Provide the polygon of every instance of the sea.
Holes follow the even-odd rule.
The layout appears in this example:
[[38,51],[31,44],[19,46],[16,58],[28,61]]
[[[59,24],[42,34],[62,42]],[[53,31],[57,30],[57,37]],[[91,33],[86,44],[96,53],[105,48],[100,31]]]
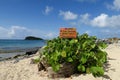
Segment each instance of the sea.
[[46,45],[46,41],[44,40],[12,40],[8,39],[10,40],[6,39],[0,39],[0,60],[2,60],[2,59],[11,57],[15,56],[19,54],[25,54],[25,52],[26,52],[38,49],[43,46]]

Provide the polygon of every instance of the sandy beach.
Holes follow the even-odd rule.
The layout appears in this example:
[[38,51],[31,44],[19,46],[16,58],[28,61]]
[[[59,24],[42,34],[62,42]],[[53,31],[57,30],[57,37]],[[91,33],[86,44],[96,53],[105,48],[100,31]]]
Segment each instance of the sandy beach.
[[82,75],[84,74],[78,75],[80,74],[75,74],[68,78],[50,79],[47,77],[47,72],[43,71],[38,72],[37,64],[30,64],[31,60],[32,59],[33,59],[39,56],[39,54],[38,53],[31,57],[20,60],[17,63],[15,60],[11,60],[1,61],[0,64],[0,80],[118,80],[120,77],[120,67],[119,69],[120,65],[120,46],[117,45],[119,44],[111,44],[106,48],[105,52],[106,50],[108,54],[108,61],[106,65],[105,66],[105,75],[102,77],[98,77],[96,78],[94,77],[90,74]]

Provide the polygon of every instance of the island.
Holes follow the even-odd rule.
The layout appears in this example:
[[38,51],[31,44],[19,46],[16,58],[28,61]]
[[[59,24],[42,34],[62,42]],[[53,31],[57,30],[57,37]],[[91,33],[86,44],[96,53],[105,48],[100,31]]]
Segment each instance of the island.
[[44,39],[32,36],[27,36],[27,38],[26,36],[24,40],[42,40]]

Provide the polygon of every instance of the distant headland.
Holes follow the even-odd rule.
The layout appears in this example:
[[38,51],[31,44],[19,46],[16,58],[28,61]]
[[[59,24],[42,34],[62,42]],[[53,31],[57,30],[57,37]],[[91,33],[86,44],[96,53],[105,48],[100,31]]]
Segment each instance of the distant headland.
[[42,40],[44,39],[32,36],[27,36],[27,38],[26,36],[24,40]]

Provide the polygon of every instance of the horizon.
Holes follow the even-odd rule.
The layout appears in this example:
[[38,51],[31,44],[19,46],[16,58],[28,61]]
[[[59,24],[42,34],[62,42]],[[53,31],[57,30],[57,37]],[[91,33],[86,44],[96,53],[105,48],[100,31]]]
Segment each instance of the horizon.
[[27,36],[32,36],[39,37],[45,39],[51,39],[56,37],[59,36],[59,29],[62,27],[70,28],[72,27],[76,28],[77,32],[80,34],[87,33],[91,36],[96,36],[101,39],[116,37],[120,38],[120,21],[119,23],[120,17],[120,0],[58,0],[60,1],[52,0],[0,0],[0,39],[23,39]]

